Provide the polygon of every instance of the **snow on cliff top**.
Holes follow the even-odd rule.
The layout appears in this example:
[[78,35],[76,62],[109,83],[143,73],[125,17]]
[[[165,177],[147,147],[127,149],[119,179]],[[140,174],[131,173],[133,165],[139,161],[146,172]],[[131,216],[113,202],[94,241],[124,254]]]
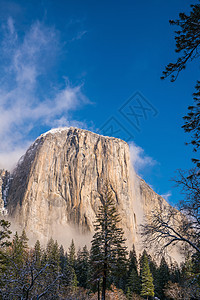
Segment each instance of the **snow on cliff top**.
[[73,126],[69,126],[71,127],[65,127],[53,128],[50,130],[42,134],[35,140],[34,145],[35,143],[35,142],[46,136],[50,134],[52,135],[64,132],[65,131],[74,130],[76,129],[78,131],[88,132],[88,133],[99,136],[110,139],[115,140],[121,141],[122,142],[126,144],[128,143],[123,140],[119,138],[108,136],[98,133],[90,131],[90,130],[78,128]]
[[43,137],[50,133],[52,134],[61,133],[63,131],[69,130],[71,128],[69,127],[61,127],[57,128],[54,128],[40,135]]
[[62,133],[64,131],[68,131],[71,129],[76,129],[82,131],[88,132],[95,135],[101,136],[105,138],[108,138],[114,140],[119,140],[124,143],[127,144],[126,142],[118,138],[107,136],[105,136],[101,134],[95,133],[91,131],[83,129],[80,129],[76,127],[72,127],[73,126],[69,127],[65,127],[53,128],[50,130],[44,133],[37,137],[37,138],[30,146],[27,150],[25,154],[21,157],[17,163],[15,170],[13,171],[14,173],[18,166],[20,166],[24,161],[25,157],[30,157],[30,161],[31,161],[31,157],[35,152],[39,143],[40,143],[40,139],[48,135],[48,134],[52,134],[53,135],[58,133]]

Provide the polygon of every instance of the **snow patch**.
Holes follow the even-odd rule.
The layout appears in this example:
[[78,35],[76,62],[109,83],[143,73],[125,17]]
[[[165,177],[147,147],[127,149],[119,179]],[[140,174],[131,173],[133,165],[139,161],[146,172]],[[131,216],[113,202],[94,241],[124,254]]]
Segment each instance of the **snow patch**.
[[32,162],[31,157],[39,143],[40,143],[40,139],[43,137],[44,137],[49,134],[53,134],[60,133],[64,131],[66,131],[70,129],[69,127],[61,127],[59,128],[54,128],[40,135],[30,146],[26,152],[19,160],[17,164],[17,167],[21,165],[23,163],[24,159],[24,158],[28,156],[30,161],[31,162]]
[[67,131],[71,128],[69,127],[60,127],[58,128],[54,128],[40,135],[42,136],[39,137],[43,137],[49,134],[53,134],[62,133],[63,131]]
[[6,214],[7,199],[8,195],[11,182],[13,179],[14,178],[10,174],[6,172],[5,177],[3,179],[2,189],[2,193],[3,207],[1,209],[1,214],[2,212],[5,216]]
[[1,215],[3,216],[7,216],[8,214],[8,212],[6,208],[5,207],[1,207],[0,210]]

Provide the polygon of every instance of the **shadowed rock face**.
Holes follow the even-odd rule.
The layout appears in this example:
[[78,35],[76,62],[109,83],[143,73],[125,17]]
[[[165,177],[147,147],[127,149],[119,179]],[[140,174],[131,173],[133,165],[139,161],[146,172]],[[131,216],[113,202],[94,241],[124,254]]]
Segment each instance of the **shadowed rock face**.
[[0,214],[4,216],[7,215],[7,210],[6,208],[7,204],[7,200],[9,188],[11,180],[11,177],[10,172],[9,172],[5,170],[1,170],[0,168]]
[[[122,218],[122,226],[128,239],[129,244],[135,243],[139,245],[140,239],[137,233],[138,225],[142,223],[146,215],[155,207],[159,205],[168,205],[164,199],[158,195],[142,180],[135,175],[130,163],[130,155],[129,148],[127,143],[119,139],[101,136],[88,131],[74,128],[60,128],[62,129],[52,130],[42,135],[33,143],[24,156],[19,162],[13,174],[13,179],[10,186],[7,206],[9,217],[35,237],[46,242],[51,236],[61,242],[65,240],[63,236],[68,236],[69,230],[72,234],[72,237],[76,240],[75,232],[79,232],[79,237],[84,233],[88,233],[92,234],[96,213],[100,204],[100,195],[103,187],[107,181],[109,181],[117,204],[118,210]],[[83,240],[83,244],[87,241]]]

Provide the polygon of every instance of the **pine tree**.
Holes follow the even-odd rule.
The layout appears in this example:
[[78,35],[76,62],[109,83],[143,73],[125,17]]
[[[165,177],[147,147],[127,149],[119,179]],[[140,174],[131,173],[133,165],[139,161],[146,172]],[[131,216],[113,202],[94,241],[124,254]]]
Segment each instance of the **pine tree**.
[[[62,280],[62,285],[66,287],[68,287],[74,285],[74,282],[78,281],[76,276],[74,267],[69,264],[68,255],[67,250],[65,253],[62,245],[59,249],[59,264],[62,275],[63,273]],[[74,277],[75,275],[75,279]],[[76,283],[75,285],[77,285]]]
[[100,284],[102,280],[102,264],[99,263],[102,261],[102,254],[99,250],[99,239],[98,241],[94,240],[94,235],[93,237],[92,246],[90,251],[89,268],[89,281],[91,290],[94,292],[98,291],[98,300],[100,299]]
[[7,221],[3,219],[1,219],[0,222],[0,286],[4,285],[3,284],[1,277],[2,276],[4,275],[6,271],[9,267],[9,261],[8,248],[11,244],[11,242],[9,241],[11,233],[12,233],[10,230],[10,226],[11,224]]
[[141,279],[142,276],[142,269],[144,261],[144,257],[147,256],[148,258],[148,255],[146,251],[147,250],[143,250],[142,256],[140,253],[139,260],[139,265],[140,275],[139,273]]
[[41,265],[42,253],[42,252],[39,240],[37,240],[34,247],[34,251],[33,253],[35,260],[35,265],[37,269],[39,269]]
[[7,221],[3,219],[1,219],[0,222],[0,255],[0,269],[5,267],[5,252],[7,248],[7,247],[11,245],[11,242],[9,241],[11,233],[13,233],[10,230],[10,226],[11,224]]
[[147,253],[144,253],[143,258],[141,274],[141,296],[146,297],[148,299],[149,296],[153,297],[154,295],[154,290],[153,279],[152,275],[150,271],[149,265],[148,258],[146,254]]
[[28,238],[26,234],[25,230],[24,228],[20,237],[20,241],[22,245],[22,247],[24,250],[28,249]]
[[128,274],[129,276],[132,271],[132,269],[135,269],[137,272],[138,265],[136,253],[135,249],[135,245],[133,244],[132,250],[130,251],[128,265]]
[[10,244],[11,244],[9,240],[10,238],[10,236],[12,232],[10,230],[10,224],[11,226],[10,222],[7,221],[3,219],[1,219],[0,222],[0,228],[1,226],[0,233],[0,249],[2,249],[4,247],[10,246]]
[[28,258],[28,242],[29,240],[26,234],[25,229],[23,229],[21,236],[19,238],[20,243],[21,247],[22,255],[23,255],[23,259],[25,262]]
[[70,271],[71,275],[70,286],[71,287],[73,291],[77,288],[78,284],[77,276],[76,275],[75,270],[72,266]]
[[156,296],[158,294],[159,284],[159,269],[154,259],[152,259],[151,255],[148,254],[148,258],[150,271],[152,275],[153,278],[154,292]]
[[63,272],[65,268],[67,262],[66,259],[63,246],[61,245],[59,249],[59,254],[60,258],[59,256],[59,261],[61,272]]
[[180,281],[180,269],[177,263],[178,262],[173,262],[170,267],[170,281],[173,283],[179,283]]
[[129,286],[127,290],[126,296],[128,300],[132,300],[132,292]]
[[127,290],[130,289],[130,291],[135,293],[138,294],[140,293],[140,278],[138,274],[138,265],[136,253],[134,244],[133,243],[133,247],[131,251],[130,251],[128,263],[127,283]]
[[193,254],[191,258],[193,267],[193,273],[196,274],[197,278],[198,276],[199,287],[200,285],[200,275],[199,277],[200,271],[200,253],[197,252]]
[[[111,284],[114,280],[118,285],[119,283],[118,275],[122,272],[122,276],[125,269],[124,265],[126,262],[127,247],[125,245],[125,240],[123,236],[123,230],[119,226],[121,219],[117,211],[115,203],[113,199],[111,188],[107,184],[105,190],[101,196],[101,204],[96,218],[95,229],[95,233],[93,237],[91,251],[91,261],[93,272],[93,281],[97,283],[100,281],[101,277],[103,278],[102,287],[102,300],[105,300],[105,294],[107,286]],[[121,266],[120,263],[120,259],[121,261]]]
[[126,254],[127,256],[127,251],[124,251],[124,249],[121,245],[117,245],[117,249],[116,253],[115,262],[112,269],[111,276],[111,280],[117,288],[121,289],[125,291],[126,282],[127,268],[127,261]]
[[158,294],[160,299],[165,299],[164,290],[165,287],[170,278],[169,268],[164,257],[162,257],[160,264],[160,266],[158,272],[158,284],[159,282],[158,290]]
[[52,256],[53,246],[54,248],[54,242],[53,238],[50,238],[50,239],[47,244],[46,249],[46,256],[48,260],[50,260]]
[[[189,253],[187,257],[186,256],[185,262],[181,264],[181,268],[179,284],[182,289],[184,289],[184,292],[189,292],[190,298],[191,299],[200,299],[200,278],[199,259],[199,253],[195,253],[191,256]],[[189,299],[189,295],[188,298],[186,299]]]
[[74,242],[74,241],[72,238],[71,244],[69,248],[68,261],[69,264],[74,267],[76,258],[76,250]]
[[16,232],[13,238],[11,249],[11,257],[13,261],[16,265],[19,268],[23,266],[24,260],[24,253],[23,244],[17,232]]
[[130,290],[130,291],[135,293],[138,294],[140,293],[140,279],[136,270],[133,268],[128,278],[128,281],[127,286]]
[[53,272],[59,272],[60,270],[60,256],[58,243],[53,241],[51,238],[47,245],[47,251],[46,249],[47,256],[47,260],[50,265],[50,269],[51,268]]
[[51,238],[47,244],[46,250],[42,261],[43,261],[43,265],[48,265],[47,271],[48,277],[45,278],[45,285],[49,284],[47,283],[50,282],[54,282],[56,279],[57,281],[57,282],[53,287],[51,292],[53,293],[51,294],[57,293],[60,285],[59,284],[59,279],[58,281],[57,278],[61,279],[60,264],[60,256],[58,243]]
[[85,247],[84,245],[83,249],[78,251],[77,256],[76,266],[75,268],[77,276],[78,281],[80,286],[86,288],[87,288],[88,283],[89,271],[89,252],[86,245]]
[[[176,61],[168,64],[163,72],[161,79],[163,79],[169,76],[172,82],[176,80],[180,72],[185,69],[188,62],[192,61],[200,56],[199,51],[200,45],[199,41],[200,25],[199,27],[200,19],[200,3],[195,3],[197,4],[191,5],[191,10],[189,15],[183,12],[179,14],[179,19],[175,20],[170,20],[170,24],[177,26],[178,30],[175,31],[175,35],[176,47],[175,52],[179,54]],[[193,95],[194,100],[194,104],[188,107],[188,113],[183,119],[185,120],[185,124],[182,126],[187,133],[191,133],[192,135],[190,144],[193,146],[193,149],[196,153],[200,148],[200,89],[200,82],[198,79],[195,87],[196,91]],[[198,171],[200,167],[200,161],[199,157],[195,158],[192,158],[192,160],[196,165]]]

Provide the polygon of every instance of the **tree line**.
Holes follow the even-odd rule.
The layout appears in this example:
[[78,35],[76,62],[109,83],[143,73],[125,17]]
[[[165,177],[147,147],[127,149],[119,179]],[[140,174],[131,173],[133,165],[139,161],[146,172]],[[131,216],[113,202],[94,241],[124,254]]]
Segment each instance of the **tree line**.
[[95,228],[90,250],[85,246],[77,251],[73,239],[69,248],[65,251],[63,246],[59,244],[51,238],[44,249],[38,239],[32,249],[28,245],[28,239],[24,229],[20,235],[16,232],[11,240],[10,222],[3,220],[0,221],[1,228],[0,233],[0,295],[1,299],[66,299],[70,300],[81,299],[153,299],[157,296],[157,299],[198,299],[200,284],[199,280],[200,268],[199,259],[196,255],[188,256],[186,262],[179,267],[177,263],[168,264],[163,256],[158,264],[145,249],[138,258],[133,244],[132,250],[128,253],[122,228],[120,226],[121,219],[117,211],[115,202],[112,195],[112,190],[107,186],[101,196],[101,204],[96,217]]

